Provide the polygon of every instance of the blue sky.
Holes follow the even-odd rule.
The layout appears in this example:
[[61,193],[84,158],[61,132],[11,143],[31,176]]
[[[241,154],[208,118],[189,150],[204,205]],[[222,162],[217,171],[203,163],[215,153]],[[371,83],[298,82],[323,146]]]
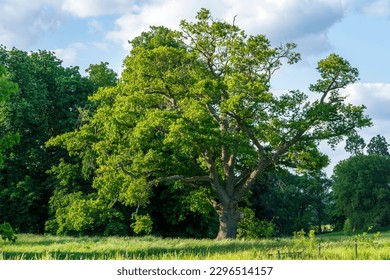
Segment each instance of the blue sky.
[[[307,92],[308,85],[315,82],[318,77],[315,69],[317,61],[334,52],[344,57],[360,71],[360,81],[346,89],[347,102],[367,105],[367,113],[373,120],[375,126],[363,130],[359,133],[367,140],[379,133],[390,141],[390,74],[390,0],[184,0],[35,0],[31,1],[19,0],[0,0],[2,11],[0,19],[0,43],[9,48],[15,47],[28,51],[42,49],[55,51],[65,66],[80,66],[82,71],[91,64],[107,61],[114,70],[120,72],[123,59],[128,53],[130,48],[128,41],[147,29],[151,25],[162,25],[172,28],[177,28],[181,19],[194,20],[197,11],[202,7],[209,9],[215,17],[231,21],[237,16],[235,23],[250,34],[266,34],[274,45],[287,42],[296,42],[303,61],[296,65],[283,68],[274,78],[273,85],[274,91],[285,91],[289,89],[300,89]],[[347,156],[341,144],[334,152],[323,145],[322,150],[331,156],[332,163],[327,170],[330,175],[334,164]]]

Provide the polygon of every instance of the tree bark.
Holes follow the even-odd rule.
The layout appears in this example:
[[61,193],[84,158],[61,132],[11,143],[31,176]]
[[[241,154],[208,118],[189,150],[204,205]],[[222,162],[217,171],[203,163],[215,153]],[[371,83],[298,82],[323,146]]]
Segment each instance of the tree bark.
[[238,223],[240,218],[240,212],[237,203],[230,203],[226,205],[219,204],[214,207],[219,217],[219,231],[216,240],[235,239],[237,234]]

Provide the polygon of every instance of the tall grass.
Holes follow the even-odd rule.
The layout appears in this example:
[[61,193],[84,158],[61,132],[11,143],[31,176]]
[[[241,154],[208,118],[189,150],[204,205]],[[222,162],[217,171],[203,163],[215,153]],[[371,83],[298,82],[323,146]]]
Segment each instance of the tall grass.
[[[136,259],[141,260],[175,260],[179,259],[188,260],[224,260],[285,259],[326,260],[352,260],[356,259],[371,260],[390,260],[390,235],[384,234],[379,238],[358,241],[358,253],[356,257],[354,237],[332,236],[333,235],[309,238],[305,237],[295,238],[287,238],[260,240],[227,240],[223,241],[205,240],[160,238],[150,236],[144,237],[66,237],[20,234],[16,243],[0,241],[0,260],[8,259],[17,260],[118,260]],[[320,253],[318,246],[320,244]]]

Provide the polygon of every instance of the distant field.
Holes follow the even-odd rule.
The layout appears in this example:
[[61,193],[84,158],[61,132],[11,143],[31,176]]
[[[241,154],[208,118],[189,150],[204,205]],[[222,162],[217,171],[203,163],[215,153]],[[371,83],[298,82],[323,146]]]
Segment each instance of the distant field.
[[36,260],[55,260],[59,259],[72,260],[113,260],[134,259],[141,260],[145,259],[152,260],[172,259],[199,260],[233,259],[238,260],[271,259],[299,259],[310,260],[314,259],[331,260],[351,260],[355,259],[372,260],[390,260],[390,232],[384,232],[380,237],[372,235],[360,236],[355,244],[355,236],[346,237],[339,234],[327,234],[314,237],[288,238],[261,240],[231,240],[221,241],[185,239],[166,239],[154,237],[66,237],[20,234],[15,244],[8,242],[0,241],[0,260],[8,259],[17,260],[31,259]]

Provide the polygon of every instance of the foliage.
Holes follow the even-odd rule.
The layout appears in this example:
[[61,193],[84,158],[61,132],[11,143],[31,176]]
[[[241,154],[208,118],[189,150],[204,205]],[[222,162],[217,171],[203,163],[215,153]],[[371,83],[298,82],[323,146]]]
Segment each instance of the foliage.
[[211,205],[207,200],[210,191],[206,188],[189,188],[181,182],[175,182],[174,184],[157,186],[153,189],[153,193],[150,199],[151,203],[142,212],[149,213],[153,221],[153,234],[164,237],[197,238],[214,238],[218,230],[218,219],[216,214]]
[[0,47],[0,62],[8,71],[8,79],[14,83],[18,84],[18,90],[5,101],[0,104],[0,127],[1,135],[18,135],[19,141],[4,153],[4,163],[0,172],[0,217],[5,220],[13,221],[13,225],[23,232],[44,232],[44,224],[48,217],[48,203],[57,183],[47,171],[62,157],[67,157],[63,150],[58,148],[47,149],[44,144],[51,137],[73,130],[79,123],[79,108],[87,106],[87,96],[92,93],[94,86],[87,78],[81,76],[77,67],[63,67],[62,62],[51,52],[47,51],[27,52],[14,48],[10,50]]
[[367,145],[362,137],[360,136],[354,131],[349,136],[346,142],[345,150],[353,156],[360,155],[364,155],[364,148],[366,148],[367,154],[375,154],[385,156],[390,156],[388,149],[390,145],[389,145],[384,137],[380,135],[377,135],[371,138],[371,139]]
[[[12,95],[10,94],[14,94],[18,91],[18,87],[17,84],[10,81],[9,79],[9,75],[4,67],[0,64],[0,104],[6,100]],[[3,162],[3,152],[7,149],[11,147],[19,141],[19,134],[16,133],[14,134],[9,133],[4,135],[2,130],[0,133],[0,167],[2,166]]]
[[307,231],[315,228],[320,233],[322,229],[322,225],[329,223],[330,217],[331,193],[330,194],[331,182],[324,173],[313,173],[295,174],[285,171],[276,171],[274,172],[269,172],[265,178],[259,178],[257,182],[253,187],[253,194],[251,200],[255,209],[257,216],[273,222],[280,234],[289,235],[293,232],[302,229]]
[[390,145],[387,142],[385,138],[385,137],[378,135],[376,136],[374,136],[370,141],[367,146],[367,153],[370,154],[376,154],[384,156],[390,156],[388,149]]
[[369,233],[373,228],[373,226],[369,226],[367,230],[368,231],[365,231],[361,234],[359,234],[355,236],[355,240],[358,242],[363,242],[372,244],[376,241],[378,241],[381,236],[381,232],[379,231],[378,230],[375,234],[369,235]]
[[95,194],[84,195],[80,192],[76,192],[67,194],[63,191],[56,191],[52,197],[50,204],[52,208],[54,218],[46,222],[46,231],[49,233],[61,235],[106,235],[124,235],[128,234],[128,230],[125,229],[124,217],[122,213],[115,209],[107,207],[105,203],[96,198]]
[[85,70],[88,74],[88,78],[94,85],[96,89],[96,90],[100,87],[104,87],[115,86],[118,80],[117,75],[112,69],[108,68],[109,63],[105,62],[101,62],[100,64],[92,64]]
[[360,230],[372,225],[377,226],[384,226],[390,224],[390,208],[388,202],[390,198],[390,191],[388,186],[390,173],[390,158],[376,154],[353,156],[337,164],[334,170],[333,181],[333,191],[336,204],[336,210],[339,215],[342,215],[349,220],[353,229]]
[[[153,27],[132,41],[132,50],[124,62],[125,68],[119,81],[115,86],[102,88],[90,98],[96,108],[80,128],[50,140],[48,145],[65,147],[71,155],[79,157],[83,163],[94,163],[93,189],[112,204],[119,204],[130,207],[148,207],[154,186],[169,184],[173,181],[180,181],[189,187],[209,189],[207,200],[212,204],[219,218],[220,228],[217,239],[235,238],[239,216],[239,203],[247,196],[257,177],[273,166],[284,166],[300,170],[319,170],[328,164],[328,158],[317,149],[320,141],[326,140],[334,146],[353,130],[372,124],[364,114],[364,106],[355,106],[345,103],[338,91],[358,79],[358,70],[350,66],[349,62],[334,53],[319,62],[317,69],[322,77],[309,88],[315,94],[319,94],[319,99],[313,102],[302,92],[292,90],[281,96],[271,93],[271,77],[284,63],[293,64],[299,61],[300,55],[294,52],[295,44],[289,43],[274,48],[264,35],[247,36],[245,32],[235,25],[213,18],[207,9],[200,9],[194,24],[182,20],[180,32],[163,27]],[[90,161],[85,157],[92,154]]]
[[17,239],[17,237],[14,232],[12,226],[8,223],[4,222],[3,224],[0,224],[0,234],[2,238],[4,241],[7,240],[12,242],[14,244]]
[[260,220],[256,218],[253,210],[249,208],[243,208],[243,217],[240,221],[238,225],[237,236],[238,239],[251,239],[266,238],[270,238],[275,235],[276,231],[275,229],[275,225],[265,220]]
[[359,155],[364,154],[364,149],[366,146],[366,144],[363,138],[356,133],[356,131],[353,131],[348,137],[346,140],[346,143],[345,150],[351,154],[352,155]]
[[352,235],[353,231],[354,231],[350,220],[348,217],[345,221],[343,230],[344,234],[348,236]]
[[151,219],[150,215],[142,215],[134,214],[133,217],[134,221],[131,225],[131,226],[136,234],[142,234],[140,233],[149,234],[152,232],[153,222]]
[[315,246],[317,243],[315,232],[315,230],[310,230],[306,236],[306,232],[302,229],[299,231],[297,231],[293,232],[293,243],[295,248],[300,249],[315,248]]
[[9,75],[6,70],[1,64],[0,66],[0,102],[2,102],[8,98],[9,98],[11,94],[17,92],[17,84],[13,83],[14,82],[9,81]]

